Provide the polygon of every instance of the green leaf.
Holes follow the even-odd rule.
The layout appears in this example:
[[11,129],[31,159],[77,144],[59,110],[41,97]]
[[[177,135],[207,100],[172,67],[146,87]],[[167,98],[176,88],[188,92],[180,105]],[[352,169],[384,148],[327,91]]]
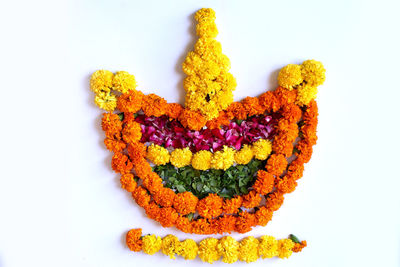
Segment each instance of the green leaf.
[[291,234],[289,235],[289,239],[290,239],[295,243],[301,243],[301,242],[295,235]]

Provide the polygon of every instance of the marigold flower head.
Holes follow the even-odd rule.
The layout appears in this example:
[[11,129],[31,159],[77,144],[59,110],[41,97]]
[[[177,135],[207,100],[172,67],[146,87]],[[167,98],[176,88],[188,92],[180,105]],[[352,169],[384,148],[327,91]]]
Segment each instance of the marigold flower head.
[[212,263],[220,258],[220,254],[218,252],[217,247],[218,243],[218,239],[212,238],[206,238],[199,243],[199,246],[198,255],[201,260],[208,263]]
[[278,179],[275,185],[276,189],[283,193],[290,193],[294,191],[297,185],[297,184],[296,180],[285,177],[284,178]]
[[287,161],[284,155],[280,154],[275,154],[271,155],[267,162],[266,166],[266,170],[273,175],[281,175],[286,168],[287,166]]
[[242,103],[238,102],[232,102],[227,109],[227,112],[232,114],[232,118],[237,118],[235,119],[243,120],[247,118],[247,114],[246,110],[243,105]]
[[187,239],[179,243],[177,254],[181,256],[186,260],[192,260],[196,258],[198,252],[198,248],[197,244],[194,240],[190,239]]
[[211,166],[211,162],[212,154],[210,151],[202,150],[194,154],[192,160],[192,167],[198,170],[206,170],[210,168]]
[[131,251],[139,252],[142,248],[142,240],[140,239],[141,237],[142,231],[139,227],[138,229],[133,229],[129,231],[128,232],[126,236],[126,244]]
[[108,91],[109,92],[99,92],[96,94],[94,102],[98,107],[107,111],[112,111],[116,108],[117,104],[117,97],[112,92]]
[[167,106],[166,111],[166,115],[171,119],[177,119],[179,117],[183,110],[183,108],[180,104],[176,103],[169,103]]
[[194,52],[199,55],[202,59],[207,60],[215,60],[217,56],[222,54],[222,48],[221,44],[217,40],[210,38],[199,38],[195,44],[194,48]]
[[102,122],[102,128],[104,132],[111,134],[109,135],[113,135],[120,132],[122,129],[122,123],[120,120],[118,115],[117,114],[109,113],[103,113]]
[[251,236],[245,238],[240,242],[239,249],[239,260],[247,262],[247,263],[256,261],[258,258],[258,249],[259,241],[255,238]]
[[281,86],[289,90],[291,90],[298,85],[303,82],[302,71],[300,66],[296,64],[289,64],[287,65],[281,69],[278,75],[278,82],[279,86]]
[[115,153],[117,152],[121,152],[126,146],[126,145],[123,141],[113,138],[105,138],[104,141],[104,143],[107,149]]
[[236,214],[241,206],[242,204],[242,197],[240,196],[236,196],[236,197],[229,199],[224,199],[223,208],[223,212],[226,214]]
[[276,240],[276,238],[272,236],[265,235],[260,237],[260,242],[258,248],[258,252],[260,257],[264,259],[267,258],[272,258],[276,256],[278,256],[278,240]]
[[190,220],[187,217],[180,215],[177,219],[175,223],[176,228],[183,232],[188,233],[193,233],[192,229],[192,225]]
[[256,225],[257,221],[255,215],[245,211],[240,213],[236,220],[235,230],[240,233],[245,233],[251,230],[252,227]]
[[235,150],[227,146],[224,146],[222,151],[218,151],[214,153],[212,158],[211,161],[211,168],[216,169],[221,169],[226,170],[233,165],[234,161]]
[[289,258],[291,255],[293,251],[292,250],[294,246],[294,242],[290,239],[282,239],[278,241],[278,257],[281,258]]
[[143,242],[142,248],[143,252],[147,254],[152,255],[154,254],[160,250],[162,245],[162,241],[161,237],[153,235],[147,235],[142,238],[142,244]]
[[295,103],[297,95],[297,90],[291,90],[291,91],[283,87],[279,86],[273,93],[282,106],[282,107],[286,107],[284,106],[289,105]]
[[136,86],[136,84],[135,77],[127,72],[125,71],[119,71],[114,75],[112,83],[113,89],[120,92],[124,94],[131,90],[135,90]]
[[265,111],[261,105],[260,106],[259,99],[256,97],[246,97],[246,98],[242,100],[242,102],[243,106],[247,113],[247,116],[250,117],[256,115],[262,114]]
[[267,224],[272,218],[273,213],[264,206],[262,206],[255,212],[255,216],[257,220],[257,224],[263,226],[267,225]]
[[199,130],[205,125],[206,121],[206,119],[198,112],[190,110],[185,109],[181,114],[179,118],[179,119],[183,126],[193,130]]
[[140,186],[138,186],[132,193],[132,197],[134,198],[136,202],[139,206],[144,207],[148,206],[151,200],[151,196],[148,194],[147,190]]
[[154,94],[150,94],[143,97],[142,109],[146,116],[152,116],[159,117],[165,114],[166,112],[167,107],[167,103],[165,99]]
[[307,83],[309,85],[313,87],[318,87],[316,86],[322,85],[325,80],[325,71],[326,71],[322,63],[318,61],[312,60],[307,60],[302,63],[301,68],[301,73],[303,78]]
[[196,33],[199,37],[204,38],[215,38],[218,34],[218,30],[214,21],[208,20],[203,20],[196,25]]
[[209,8],[202,8],[195,13],[195,17],[194,17],[196,21],[211,20],[215,20],[216,18],[215,11],[213,9]]
[[269,194],[266,199],[266,205],[267,209],[273,212],[279,209],[283,203],[284,199],[284,197],[282,193],[276,191],[276,192]]
[[159,184],[159,189],[154,195],[153,193],[153,198],[156,202],[158,204],[164,207],[169,207],[173,204],[175,196],[175,192],[171,189],[166,187],[162,187],[162,184]]
[[260,160],[264,160],[268,158],[272,151],[272,145],[270,141],[265,139],[260,139],[258,140],[252,144],[252,150],[255,158]]
[[176,236],[172,235],[168,235],[162,239],[162,245],[161,247],[162,253],[168,256],[172,259],[175,259],[175,255],[180,245],[179,239]]
[[195,196],[190,192],[182,192],[184,193],[180,193],[176,194],[174,199],[173,206],[176,210],[176,211],[182,215],[186,215],[190,213],[192,213],[196,211],[196,207],[198,203],[198,198]]
[[261,197],[254,189],[247,194],[242,196],[243,200],[242,205],[244,208],[253,208],[258,206],[261,201]]
[[112,163],[111,164],[114,171],[122,174],[127,173],[129,173],[133,167],[133,165],[131,161],[129,160],[127,156],[119,152],[118,152],[116,153],[115,153],[112,159]]
[[121,187],[129,192],[133,192],[136,188],[137,184],[134,178],[133,174],[129,173],[125,174],[123,174],[120,179]]
[[259,97],[259,102],[263,109],[268,112],[275,112],[279,110],[281,106],[281,104],[278,98],[276,97],[275,92],[269,91],[268,91],[264,93]]
[[111,72],[107,70],[96,70],[92,75],[90,81],[90,87],[93,92],[97,94],[105,92],[109,92],[111,87],[112,87],[112,82],[114,74]]
[[153,144],[151,144],[147,149],[147,153],[146,157],[155,164],[158,165],[164,165],[169,162],[170,158],[170,155],[167,149],[161,146]]
[[273,175],[263,170],[259,170],[257,173],[257,179],[253,186],[254,190],[260,194],[265,195],[272,191],[274,184],[274,179],[275,179]]
[[192,153],[188,147],[181,149],[176,149],[171,152],[170,156],[170,160],[171,164],[178,168],[184,167],[185,166],[190,165],[192,158]]
[[127,124],[126,122],[122,131],[122,135],[125,142],[129,144],[135,143],[139,142],[142,136],[141,128],[140,124],[134,121],[128,121]]
[[317,87],[314,87],[308,84],[304,84],[306,85],[299,86],[298,91],[296,103],[297,104],[301,106],[307,105],[313,100],[316,98],[318,90]]
[[223,236],[219,241],[217,245],[217,249],[218,253],[222,256],[222,261],[226,263],[233,263],[237,261],[239,256],[239,243],[235,239],[230,236]]
[[139,111],[141,109],[142,105],[143,98],[144,96],[142,92],[134,90],[130,90],[119,97],[117,103],[117,108],[122,112],[131,113],[135,113]]
[[197,209],[199,215],[205,218],[210,218],[218,216],[222,213],[222,207],[223,201],[221,197],[220,197],[216,194],[209,194],[208,196],[202,199],[198,202]]
[[243,146],[240,150],[235,153],[234,157],[237,164],[240,164],[244,165],[249,163],[253,157],[253,152],[250,146],[248,145],[243,145]]
[[292,247],[292,251],[296,253],[301,252],[303,248],[307,246],[307,242],[304,240],[299,243],[295,243],[293,249]]

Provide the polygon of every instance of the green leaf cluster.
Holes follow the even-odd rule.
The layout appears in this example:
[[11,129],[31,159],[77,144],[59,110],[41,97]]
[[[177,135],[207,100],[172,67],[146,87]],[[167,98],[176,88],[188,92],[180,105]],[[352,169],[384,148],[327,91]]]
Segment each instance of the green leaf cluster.
[[246,165],[239,165],[231,166],[227,171],[212,169],[204,171],[196,170],[192,166],[188,166],[181,168],[177,168],[170,164],[156,166],[152,169],[163,179],[165,186],[179,192],[190,191],[200,199],[205,197],[210,193],[215,193],[222,197],[231,198],[237,195],[246,194],[255,181],[257,172],[266,162],[254,159]]

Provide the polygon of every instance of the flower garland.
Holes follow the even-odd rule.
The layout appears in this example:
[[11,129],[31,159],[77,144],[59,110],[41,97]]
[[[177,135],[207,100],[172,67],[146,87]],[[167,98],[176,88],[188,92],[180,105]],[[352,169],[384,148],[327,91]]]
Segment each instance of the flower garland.
[[264,235],[257,239],[251,236],[244,238],[239,242],[229,236],[225,236],[219,239],[213,238],[207,238],[201,241],[197,244],[194,240],[188,239],[181,241],[174,235],[168,235],[164,238],[154,235],[146,235],[142,236],[142,229],[131,229],[126,236],[126,243],[130,250],[136,252],[142,251],[147,254],[153,255],[159,251],[168,256],[172,259],[176,259],[176,255],[182,257],[186,260],[194,260],[197,256],[203,261],[211,264],[219,260],[225,263],[233,263],[237,261],[242,261],[248,263],[257,261],[260,258],[264,259],[269,258],[278,257],[282,259],[290,257],[293,252],[297,253],[307,246],[307,241],[300,241],[294,235],[290,235],[289,238],[278,240],[271,236]]

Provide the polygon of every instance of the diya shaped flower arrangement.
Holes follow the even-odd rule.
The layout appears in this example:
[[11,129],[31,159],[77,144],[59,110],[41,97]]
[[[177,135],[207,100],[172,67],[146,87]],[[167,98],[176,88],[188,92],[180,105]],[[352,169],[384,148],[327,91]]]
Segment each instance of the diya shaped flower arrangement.
[[[130,193],[138,205],[144,208],[148,217],[157,221],[164,227],[175,227],[183,232],[193,234],[221,234],[234,232],[245,233],[258,225],[264,226],[271,220],[273,213],[281,207],[285,194],[293,192],[297,185],[297,180],[302,177],[304,166],[310,159],[317,140],[316,132],[318,111],[316,101],[317,87],[325,81],[325,69],[320,62],[313,60],[304,61],[301,65],[289,64],[281,69],[278,76],[279,87],[273,91],[268,91],[257,97],[247,97],[239,102],[233,102],[233,92],[236,86],[235,78],[229,73],[230,61],[222,52],[221,44],[215,38],[218,32],[215,23],[215,12],[211,9],[202,9],[195,13],[197,39],[193,51],[189,52],[181,67],[187,76],[182,84],[186,92],[185,106],[175,103],[170,103],[154,93],[146,95],[137,90],[134,76],[124,71],[112,72],[98,69],[91,77],[90,86],[95,95],[95,104],[108,112],[103,114],[102,127],[105,133],[105,146],[114,154],[111,163],[113,170],[121,175],[121,186]],[[228,236],[219,239],[207,238],[198,244],[190,239],[181,242],[174,236],[170,235],[162,239],[154,235],[141,236],[141,229],[133,229],[127,233],[127,245],[132,250],[153,254],[159,250],[172,257],[176,254],[191,260],[197,255],[204,261],[212,263],[222,257],[222,261],[230,263],[239,260],[251,262],[259,258],[279,256],[283,258],[301,250],[307,244],[293,236],[279,241],[269,236],[264,236],[259,239],[248,237],[239,242]]]

